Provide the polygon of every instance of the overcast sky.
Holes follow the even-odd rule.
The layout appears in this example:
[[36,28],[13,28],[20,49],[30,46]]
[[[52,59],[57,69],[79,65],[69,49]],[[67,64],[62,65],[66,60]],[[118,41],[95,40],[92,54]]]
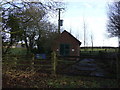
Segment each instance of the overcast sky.
[[83,21],[83,17],[86,24],[86,44],[87,46],[91,46],[91,34],[93,38],[93,42],[94,46],[118,46],[118,41],[117,37],[115,38],[110,38],[108,37],[107,28],[106,26],[108,18],[107,17],[107,9],[108,1],[110,2],[113,0],[71,0],[73,1],[69,0],[66,0],[66,5],[67,7],[65,12],[63,13],[61,13],[61,19],[63,19],[64,20],[62,28],[70,32],[71,29],[71,33],[78,39],[82,42],[82,45],[80,46],[84,46],[84,36]]

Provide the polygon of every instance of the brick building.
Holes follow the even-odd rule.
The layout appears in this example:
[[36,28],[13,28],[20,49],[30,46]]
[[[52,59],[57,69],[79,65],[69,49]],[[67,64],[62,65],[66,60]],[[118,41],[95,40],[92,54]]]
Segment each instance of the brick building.
[[56,52],[58,54],[56,55],[63,56],[79,56],[80,54],[79,55],[81,42],[75,38],[75,37],[65,30],[55,39],[55,40],[52,46],[52,50]]

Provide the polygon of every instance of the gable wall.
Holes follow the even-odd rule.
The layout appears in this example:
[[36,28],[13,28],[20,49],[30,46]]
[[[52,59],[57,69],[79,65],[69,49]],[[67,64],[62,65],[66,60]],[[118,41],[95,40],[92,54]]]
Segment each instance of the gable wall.
[[[59,56],[60,51],[59,53],[60,49],[60,44],[70,44],[70,56],[79,56],[80,47],[79,44],[72,36],[65,32],[63,32],[58,39],[57,39],[53,45],[53,50],[57,52],[57,53]],[[75,51],[72,51],[73,48]],[[57,50],[58,50],[59,51],[57,51]]]

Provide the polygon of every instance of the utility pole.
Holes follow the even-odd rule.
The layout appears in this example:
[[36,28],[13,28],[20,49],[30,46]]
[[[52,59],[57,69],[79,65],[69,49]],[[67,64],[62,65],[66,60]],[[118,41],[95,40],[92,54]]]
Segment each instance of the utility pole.
[[58,10],[58,32],[60,35],[60,26],[62,26],[62,21],[64,21],[60,19],[60,11],[63,9],[64,11],[64,8],[57,8],[56,10]]

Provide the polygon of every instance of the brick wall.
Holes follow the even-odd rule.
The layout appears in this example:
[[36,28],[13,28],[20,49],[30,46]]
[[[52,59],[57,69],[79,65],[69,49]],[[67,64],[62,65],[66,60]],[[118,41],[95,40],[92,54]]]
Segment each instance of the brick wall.
[[68,33],[66,32],[64,32],[61,34],[60,35],[54,42],[52,48],[53,51],[56,51],[57,55],[61,55],[59,54],[60,52],[60,44],[70,44],[70,56],[79,56],[80,49],[79,42],[72,36]]

